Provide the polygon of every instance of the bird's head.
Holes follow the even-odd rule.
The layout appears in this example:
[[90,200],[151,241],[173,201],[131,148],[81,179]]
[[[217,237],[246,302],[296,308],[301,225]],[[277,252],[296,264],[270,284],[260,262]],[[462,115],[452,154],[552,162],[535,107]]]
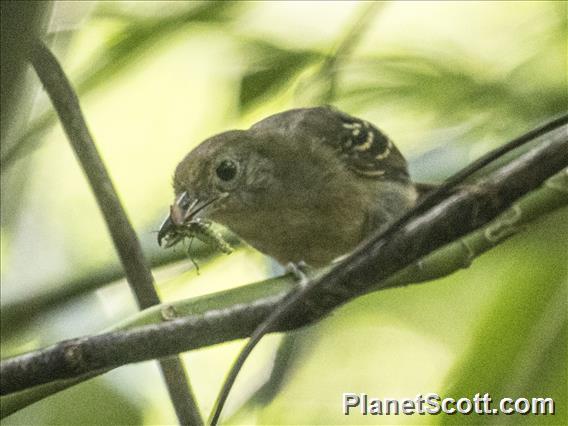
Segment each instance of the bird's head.
[[242,130],[235,130],[219,134],[206,140],[189,153],[177,166],[173,180],[175,199],[170,209],[170,214],[163,223],[158,235],[158,241],[161,245],[163,238],[175,232],[176,229],[195,219],[206,219],[230,226],[233,218],[241,218],[258,203],[266,189],[272,186],[274,178],[273,162],[258,149],[254,141],[255,134]]

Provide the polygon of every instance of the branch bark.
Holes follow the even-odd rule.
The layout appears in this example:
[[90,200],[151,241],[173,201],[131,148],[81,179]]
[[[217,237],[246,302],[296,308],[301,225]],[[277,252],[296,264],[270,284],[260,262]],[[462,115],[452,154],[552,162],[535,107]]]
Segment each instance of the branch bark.
[[[446,196],[434,207],[411,217],[397,232],[386,239],[380,238],[370,240],[343,262],[318,279],[318,283],[286,317],[271,327],[271,331],[290,330],[310,323],[325,316],[330,311],[353,298],[372,290],[388,288],[399,284],[388,279],[426,255],[449,243],[462,244],[461,237],[483,226],[497,217],[519,198],[538,187],[551,176],[568,166],[568,126],[565,125],[542,138],[531,149],[496,169],[471,186],[464,187]],[[159,324],[151,324],[89,337],[67,340],[50,347],[6,360],[0,366],[2,395],[8,394],[40,384],[104,371],[124,364],[162,357],[189,350],[248,336],[273,312],[275,307],[290,297],[290,286],[283,284],[279,291],[268,292],[259,284],[257,290],[262,297],[256,297],[249,303],[244,303],[235,296],[241,289],[233,291],[234,298],[219,298],[217,306],[211,303],[211,296],[200,299],[201,307],[194,306],[193,312],[182,318],[176,318],[176,309],[152,308],[153,313],[172,320]],[[565,187],[560,191],[565,196]]]
[[[134,230],[128,219],[86,124],[77,97],[57,59],[42,42],[38,41],[35,45],[30,58],[31,63],[54,106],[70,143],[87,177],[105,221],[122,264],[128,282],[141,310],[153,305],[160,304],[160,300],[154,286],[154,280],[149,266],[144,257],[141,246]],[[199,424],[203,423],[183,367],[181,359],[175,357],[160,361],[160,366],[179,421],[183,424]],[[66,354],[73,357],[74,349]]]

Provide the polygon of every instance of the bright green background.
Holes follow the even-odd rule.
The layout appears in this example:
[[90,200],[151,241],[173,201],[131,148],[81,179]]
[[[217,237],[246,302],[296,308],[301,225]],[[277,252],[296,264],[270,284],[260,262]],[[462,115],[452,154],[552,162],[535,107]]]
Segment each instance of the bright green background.
[[[267,115],[292,107],[327,102],[372,121],[390,135],[410,161],[412,174],[421,180],[439,181],[488,150],[565,110],[568,103],[566,76],[566,2],[392,2],[373,6],[355,2],[241,2],[232,4],[167,2],[58,2],[47,35],[78,91],[87,121],[126,208],[149,254],[156,253],[155,231],[171,200],[170,181],[175,165],[188,150],[212,134],[236,127],[245,127]],[[507,423],[562,424],[568,422],[566,360],[567,209],[536,222],[523,233],[476,260],[470,268],[435,282],[368,295],[347,305],[316,326],[295,333],[293,357],[281,391],[268,406],[250,404],[231,418],[235,424],[328,424]],[[12,143],[28,129],[37,128],[25,156],[2,175],[2,305],[27,300],[115,262],[115,253],[91,193],[59,126],[37,125],[51,107],[44,94],[38,92],[29,126],[14,130]],[[93,423],[165,424],[176,422],[155,362],[125,367],[59,394],[4,420],[3,424],[62,424]],[[118,282],[31,316],[2,329],[2,357],[71,337],[94,333],[136,312],[126,283]],[[342,415],[342,392],[368,393],[372,397],[413,397],[418,393],[459,397],[488,392],[493,397],[554,397],[558,414],[552,417],[401,416],[385,418]],[[187,259],[155,271],[164,302],[249,283],[269,275],[272,267],[266,258],[250,249],[243,249],[203,265],[198,277]],[[242,341],[183,354],[200,406],[208,414],[222,379]],[[270,336],[255,350],[229,399],[228,412],[233,414],[267,378],[280,336]],[[353,51],[337,58],[335,94],[329,98],[329,63],[324,59],[353,34],[361,35]],[[372,14],[366,25],[360,17]]]

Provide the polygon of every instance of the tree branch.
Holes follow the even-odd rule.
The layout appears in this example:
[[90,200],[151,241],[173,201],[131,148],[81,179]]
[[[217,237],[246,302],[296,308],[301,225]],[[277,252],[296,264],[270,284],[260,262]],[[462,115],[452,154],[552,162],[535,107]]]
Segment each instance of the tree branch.
[[[353,298],[372,290],[389,288],[400,284],[387,278],[431,252],[448,243],[463,245],[462,237],[488,223],[509,207],[516,200],[542,184],[546,179],[568,166],[567,125],[549,133],[529,150],[493,171],[473,185],[461,188],[447,195],[434,207],[411,217],[398,232],[385,239],[372,239],[357,250],[346,260],[317,280],[319,285],[303,296],[301,303],[273,327],[271,331],[287,330],[303,326],[323,317],[330,311]],[[266,283],[256,284],[253,292],[250,287],[196,299],[184,318],[175,318],[179,313],[177,308],[151,307],[152,315],[173,319],[164,323],[144,325],[131,329],[64,341],[50,347],[6,360],[0,366],[2,394],[7,394],[43,383],[104,371],[128,363],[166,356],[185,351],[248,336],[286,299],[290,297],[290,283],[283,278],[270,284],[280,283],[276,290],[268,289]],[[538,191],[550,191],[566,203],[566,187],[555,183]],[[502,217],[500,226],[495,222],[483,230],[484,237],[496,243],[499,239],[487,238],[497,229],[504,229],[508,217]],[[493,244],[482,244],[479,251],[489,248]],[[427,257],[422,263],[422,268],[429,263]],[[250,296],[248,304],[244,302],[246,295]]]
[[[30,60],[38,76],[49,96],[56,110],[69,141],[87,177],[112,238],[115,247],[125,271],[126,276],[139,306],[142,309],[161,303],[154,286],[154,280],[149,267],[144,257],[141,246],[121,204],[115,189],[90,134],[82,114],[78,99],[63,70],[54,56],[42,42],[38,41],[33,50]],[[159,362],[179,421],[184,424],[203,424],[202,420],[180,359],[170,358]]]
[[[483,228],[460,240],[447,245],[408,267],[388,280],[386,287],[395,287],[439,278],[463,268],[467,268],[476,257],[523,229],[532,221],[536,219],[568,205],[568,169],[547,181],[542,188],[529,194],[509,210]],[[113,328],[113,330],[126,329],[142,325],[163,322],[164,312],[169,312],[168,317],[176,316],[180,317],[202,313],[204,316],[209,309],[231,309],[237,304],[253,305],[262,299],[277,299],[273,296],[292,291],[294,287],[294,279],[289,277],[281,277],[197,298],[177,301],[173,303],[149,308],[133,316]],[[0,417],[5,417],[35,402],[104,372],[81,376],[77,378],[52,382],[9,395],[0,397],[1,409]],[[279,305],[274,303],[272,311]]]

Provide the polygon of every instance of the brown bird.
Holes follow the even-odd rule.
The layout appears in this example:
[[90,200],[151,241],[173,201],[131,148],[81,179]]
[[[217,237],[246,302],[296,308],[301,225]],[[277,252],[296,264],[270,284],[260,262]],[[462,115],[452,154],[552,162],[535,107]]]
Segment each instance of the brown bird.
[[255,248],[284,264],[303,262],[312,267],[322,267],[350,252],[374,231],[385,227],[415,204],[423,185],[416,185],[410,180],[405,159],[387,136],[367,121],[348,115],[330,106],[289,110],[269,117],[255,124],[249,130],[231,130],[207,139],[188,154],[177,166],[174,177],[175,202],[158,235],[158,242],[174,237],[183,224],[197,219],[214,221],[225,226]]

